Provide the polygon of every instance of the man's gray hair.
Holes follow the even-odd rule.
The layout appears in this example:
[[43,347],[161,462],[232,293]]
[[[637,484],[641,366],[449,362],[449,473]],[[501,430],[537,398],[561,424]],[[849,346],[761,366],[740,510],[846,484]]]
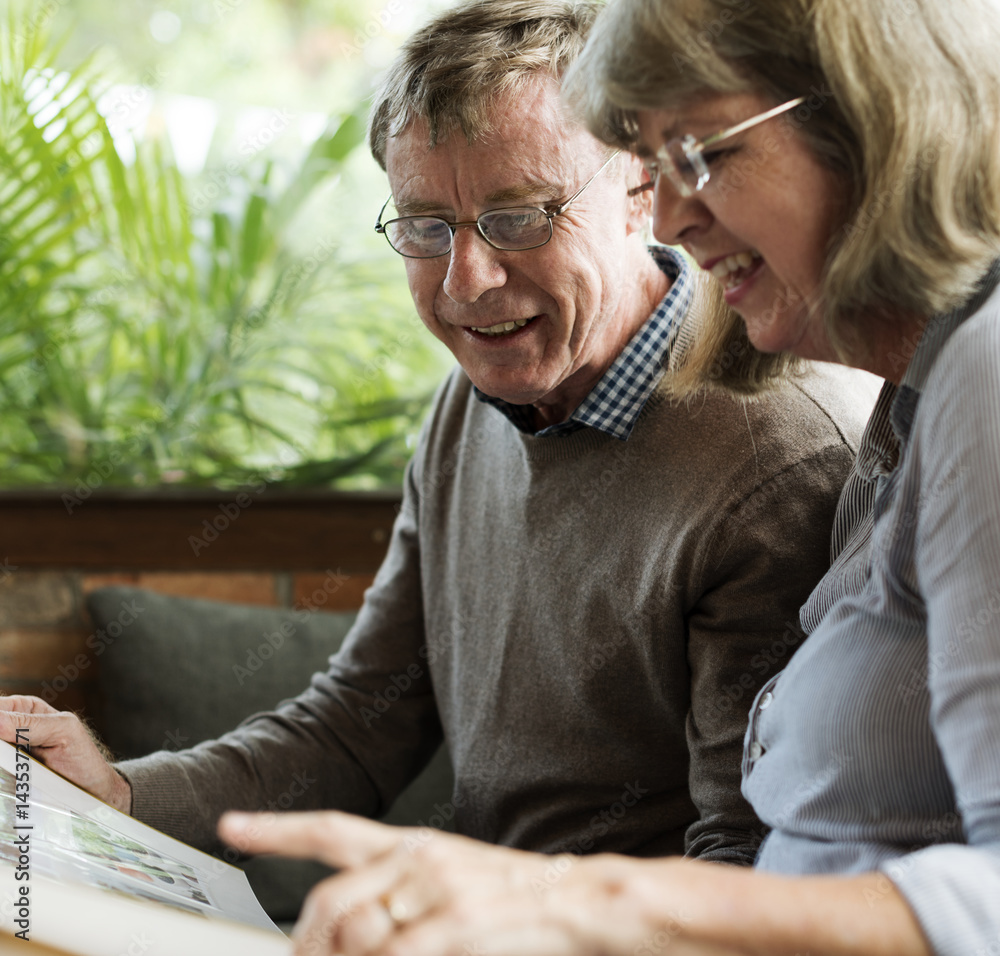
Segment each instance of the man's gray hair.
[[436,16],[404,44],[376,94],[369,127],[369,140],[372,154],[384,170],[387,139],[402,132],[417,117],[429,124],[429,148],[454,131],[460,129],[470,143],[491,132],[492,107],[499,98],[516,90],[538,73],[560,77],[583,50],[592,24],[603,5],[595,0],[468,0]]

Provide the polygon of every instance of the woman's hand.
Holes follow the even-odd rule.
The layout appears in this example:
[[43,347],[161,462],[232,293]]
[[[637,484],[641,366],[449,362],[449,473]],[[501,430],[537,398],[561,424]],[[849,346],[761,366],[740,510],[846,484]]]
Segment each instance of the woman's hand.
[[[616,891],[616,873],[623,865],[636,868],[639,864],[614,857],[547,856],[493,846],[428,828],[408,829],[385,826],[339,812],[288,814],[226,814],[220,822],[219,835],[241,851],[318,859],[345,871],[320,883],[308,897],[294,935],[297,956],[327,953],[421,956],[475,956],[489,954],[564,956],[613,951],[633,956],[643,937],[626,931],[627,920],[616,919],[614,911],[637,906]],[[665,922],[669,904],[661,906]]]
[[338,812],[279,814],[228,813],[220,820],[219,835],[241,851],[316,859],[345,871],[318,884],[307,899],[293,936],[296,956],[340,953],[348,956],[665,956],[790,956],[806,952],[822,956],[929,956],[929,948],[911,911],[886,876],[787,878],[734,867],[675,858],[641,860],[612,855],[584,857],[548,856],[498,847],[434,830],[390,827]]
[[[0,696],[0,738],[11,743],[22,742],[26,735],[31,755],[78,786],[124,813],[131,813],[131,789],[128,783],[111,765],[109,754],[92,735],[84,723],[74,713],[58,711],[38,697],[16,696]],[[14,731],[26,728],[28,732],[18,740]]]

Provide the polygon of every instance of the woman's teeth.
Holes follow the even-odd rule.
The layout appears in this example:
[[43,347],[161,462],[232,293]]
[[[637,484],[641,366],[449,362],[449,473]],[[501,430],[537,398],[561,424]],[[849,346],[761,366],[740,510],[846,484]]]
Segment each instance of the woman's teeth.
[[492,336],[504,335],[509,333],[528,324],[531,319],[519,319],[505,322],[489,327],[472,327],[472,330],[479,333]]
[[723,284],[726,289],[735,288],[745,277],[746,271],[762,258],[757,251],[746,251],[729,256],[715,264],[711,270],[711,274]]

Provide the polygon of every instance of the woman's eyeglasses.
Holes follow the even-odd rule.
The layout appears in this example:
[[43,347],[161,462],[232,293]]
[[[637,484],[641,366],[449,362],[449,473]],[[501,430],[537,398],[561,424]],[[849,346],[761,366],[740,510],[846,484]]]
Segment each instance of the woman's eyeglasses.
[[724,129],[701,140],[689,135],[671,139],[658,150],[654,159],[644,160],[644,166],[654,185],[661,172],[665,173],[673,186],[682,197],[689,197],[703,189],[710,179],[710,171],[704,155],[707,149],[727,139],[796,107],[805,101],[805,97],[798,97],[728,128]]

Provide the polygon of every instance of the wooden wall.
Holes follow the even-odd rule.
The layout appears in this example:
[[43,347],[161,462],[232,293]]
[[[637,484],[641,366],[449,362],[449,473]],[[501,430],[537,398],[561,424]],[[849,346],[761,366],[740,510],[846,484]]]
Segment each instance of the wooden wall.
[[[49,494],[0,495],[0,691],[42,695],[58,681],[57,706],[95,716],[98,660],[89,654],[86,641],[93,632],[83,603],[90,590],[110,584],[130,584],[167,594],[272,606],[355,610],[382,560],[400,499],[394,494],[332,494],[283,495],[272,491],[264,493],[106,494],[88,496]],[[337,575],[337,588],[328,588],[331,572]],[[74,663],[82,653],[88,664],[81,668]]]

